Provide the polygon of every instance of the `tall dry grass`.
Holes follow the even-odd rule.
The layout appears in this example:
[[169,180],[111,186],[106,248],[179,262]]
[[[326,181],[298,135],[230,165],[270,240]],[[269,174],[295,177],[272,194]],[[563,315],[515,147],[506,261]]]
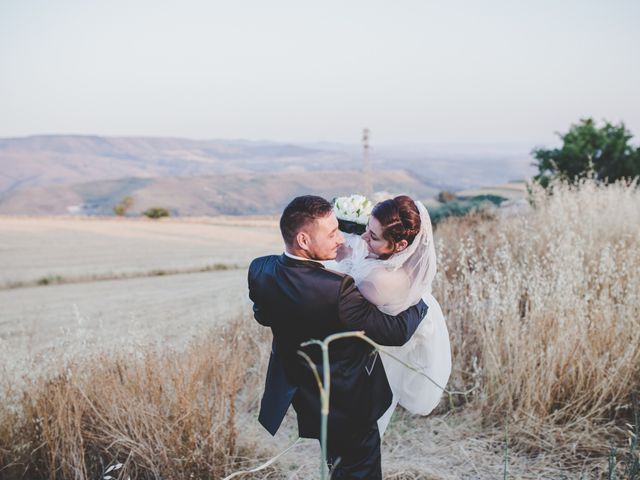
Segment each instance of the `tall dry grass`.
[[506,428],[513,443],[533,451],[564,450],[577,461],[587,454],[606,454],[613,439],[619,442],[626,440],[624,423],[631,418],[631,394],[640,391],[640,192],[637,186],[620,183],[605,186],[586,179],[578,185],[556,184],[550,195],[535,186],[530,197],[534,208],[525,215],[488,219],[475,216],[448,221],[439,226],[436,233],[439,267],[435,293],[445,312],[452,340],[454,368],[450,384],[462,390],[478,382],[480,386],[470,404],[481,410],[486,424]]
[[[68,364],[54,378],[33,380],[25,389],[18,406],[0,405],[0,479],[77,479],[100,478],[107,467],[120,462],[125,465],[117,473],[119,478],[155,479],[164,478],[219,478],[238,468],[244,455],[249,454],[237,441],[236,409],[242,390],[253,393],[258,388],[250,388],[262,373],[264,360],[268,357],[264,335],[249,319],[236,321],[179,351],[160,347],[147,347],[136,355],[105,354]],[[244,398],[245,404],[255,400]]]

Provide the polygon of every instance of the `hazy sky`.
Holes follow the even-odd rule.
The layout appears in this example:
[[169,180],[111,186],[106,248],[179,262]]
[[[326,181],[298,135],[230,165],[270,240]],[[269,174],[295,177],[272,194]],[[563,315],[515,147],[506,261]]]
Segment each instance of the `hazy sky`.
[[298,142],[323,140],[357,143],[363,127],[370,127],[374,143],[473,142],[553,143],[553,131],[566,131],[570,123],[587,116],[624,123],[640,139],[640,0],[431,1],[273,0],[263,1],[61,0],[0,0],[0,137],[48,133],[72,133],[263,139]]

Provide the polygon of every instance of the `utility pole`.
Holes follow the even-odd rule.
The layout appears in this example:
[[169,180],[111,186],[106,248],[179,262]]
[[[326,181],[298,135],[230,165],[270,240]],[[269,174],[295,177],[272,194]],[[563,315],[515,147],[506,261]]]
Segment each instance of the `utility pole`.
[[371,200],[373,195],[373,187],[371,167],[369,155],[369,138],[370,132],[368,128],[364,128],[362,140],[363,144],[363,169],[364,191],[365,196]]

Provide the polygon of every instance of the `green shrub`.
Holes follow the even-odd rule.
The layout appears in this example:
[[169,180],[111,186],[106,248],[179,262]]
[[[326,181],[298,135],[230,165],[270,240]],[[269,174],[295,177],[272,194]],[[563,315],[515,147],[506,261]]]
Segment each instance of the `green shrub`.
[[433,224],[436,225],[447,217],[454,216],[463,216],[470,212],[478,210],[484,205],[488,204],[498,206],[507,199],[494,195],[479,195],[466,199],[459,199],[445,203],[429,212]]
[[170,215],[169,211],[165,208],[157,207],[153,207],[144,211],[143,214],[149,218],[156,219],[163,217],[169,217]]
[[470,198],[469,201],[476,206],[487,202],[492,204],[496,206],[501,206],[499,205],[507,199],[500,196],[489,194],[484,194],[476,196]]
[[113,207],[113,211],[116,215],[120,216],[124,216],[133,204],[133,198],[130,196],[125,196],[118,204]]

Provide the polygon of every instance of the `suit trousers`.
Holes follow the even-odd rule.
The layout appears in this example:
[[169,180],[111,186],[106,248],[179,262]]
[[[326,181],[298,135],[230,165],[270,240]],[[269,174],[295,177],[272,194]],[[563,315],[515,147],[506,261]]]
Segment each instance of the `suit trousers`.
[[380,449],[381,441],[376,421],[374,423],[359,429],[353,429],[349,432],[341,435],[337,439],[329,435],[327,449],[329,466],[332,470],[331,480],[358,480],[362,479],[373,480],[382,480],[381,461],[381,453]]

